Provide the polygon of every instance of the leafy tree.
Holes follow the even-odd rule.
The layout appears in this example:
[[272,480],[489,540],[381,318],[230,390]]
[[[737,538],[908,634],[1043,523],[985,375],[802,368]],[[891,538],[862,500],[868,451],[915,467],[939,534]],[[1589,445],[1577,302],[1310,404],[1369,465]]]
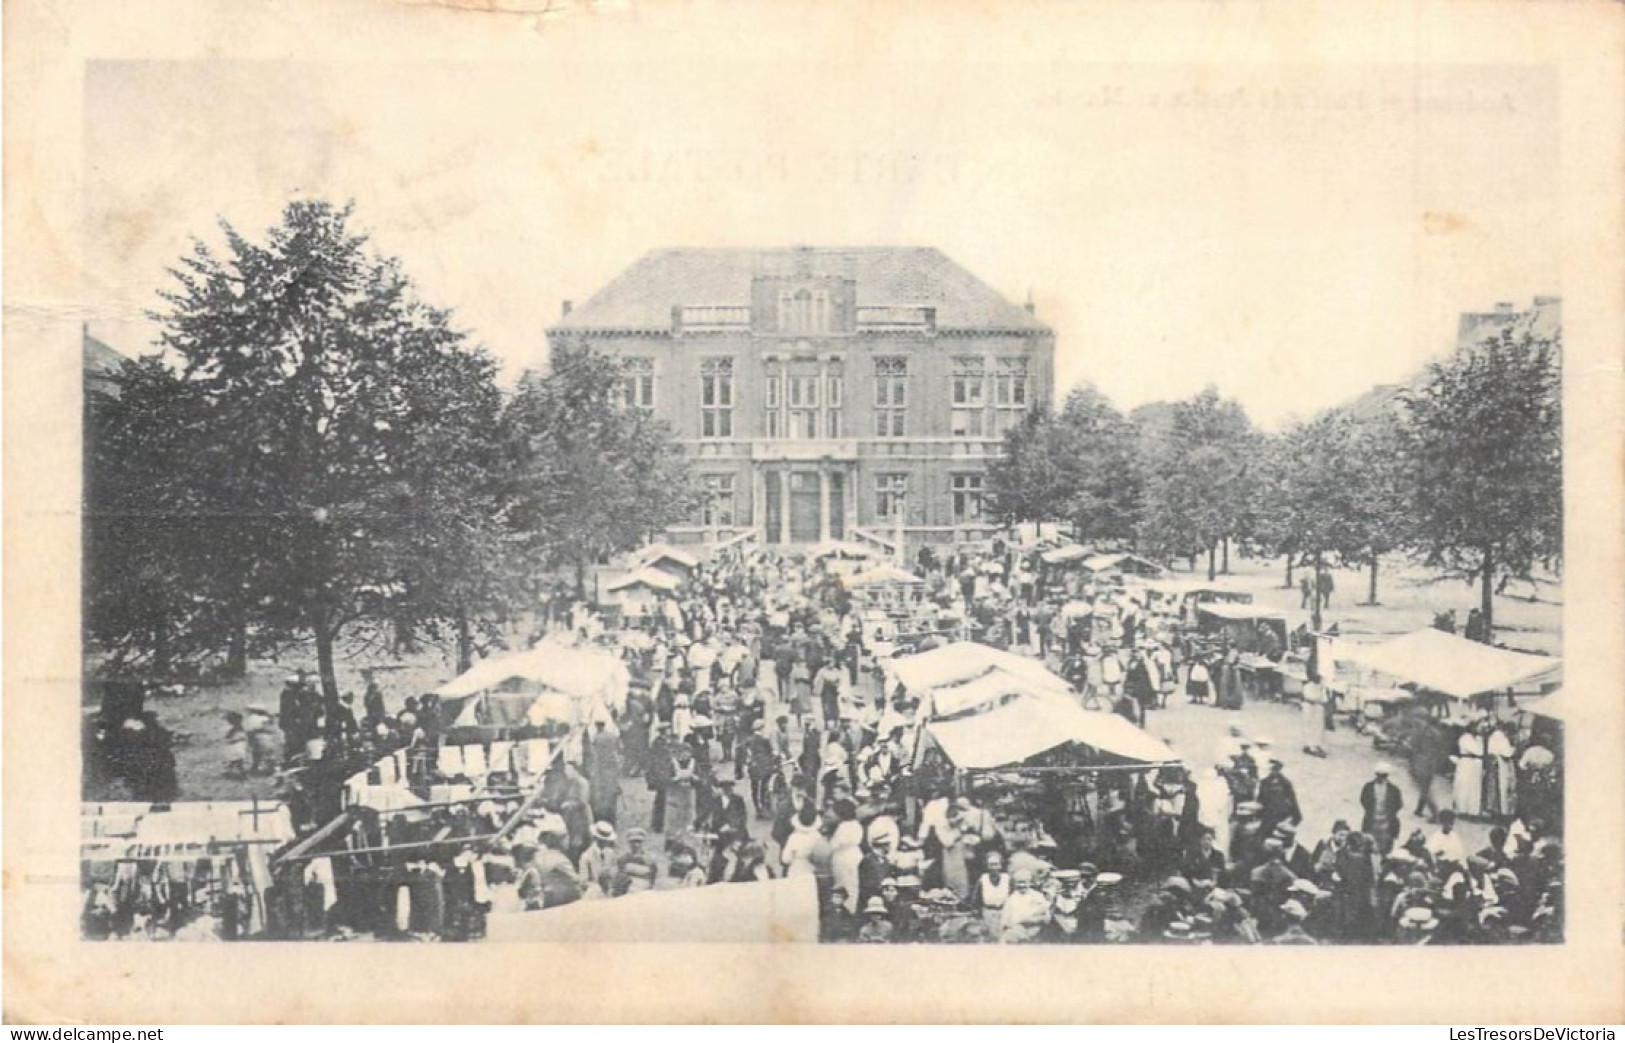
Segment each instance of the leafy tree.
[[1211,386],[1189,400],[1175,404],[1166,431],[1143,440],[1145,487],[1141,534],[1151,548],[1166,555],[1190,556],[1206,550],[1210,580],[1217,574],[1216,554],[1220,544],[1242,533],[1254,493],[1249,480],[1261,468],[1259,438],[1240,403],[1222,398]]
[[1066,519],[1080,538],[1130,538],[1135,532],[1140,487],[1134,429],[1097,389],[1088,385],[1072,390],[1059,413],[1041,409],[1028,414],[1021,424],[1007,432],[1003,454],[989,469],[988,484],[993,513],[1009,522]]
[[1405,397],[1408,421],[1402,433],[1410,470],[1417,550],[1427,563],[1479,584],[1481,610],[1488,633],[1493,633],[1493,594],[1511,579],[1532,579],[1536,567],[1560,568],[1562,557],[1562,446],[1560,389],[1561,333],[1545,338],[1528,324],[1508,324],[1495,335],[1462,348],[1448,360],[1430,366],[1424,386]]
[[546,375],[527,374],[506,409],[504,425],[509,439],[509,464],[513,477],[511,522],[521,545],[538,567],[572,566],[584,594],[586,565],[611,554],[637,547],[646,537],[690,516],[697,503],[692,475],[667,426],[644,412],[622,403],[624,368],[620,362],[582,343],[556,346]]
[[1058,466],[1060,470],[1060,515],[1070,520],[1081,538],[1129,539],[1135,535],[1140,509],[1141,483],[1134,428],[1095,387],[1087,384],[1070,392],[1056,420]]
[[439,620],[487,586],[474,572],[491,564],[467,529],[490,517],[490,502],[471,493],[488,460],[499,414],[493,362],[450,325],[450,315],[421,301],[398,263],[369,252],[366,238],[351,229],[351,210],[320,202],[291,203],[261,246],[223,225],[227,249],[221,257],[200,241],[172,274],[177,286],[165,293],[160,342],[178,361],[178,377],[196,411],[187,425],[185,471],[166,492],[172,514],[211,519],[209,549],[226,548],[218,564],[240,596],[230,602],[251,619],[257,639],[270,643],[313,639],[325,694],[337,696],[333,649],[351,628]]
[[1022,522],[1041,522],[1060,517],[1059,506],[1063,497],[1061,466],[1054,450],[1057,437],[1055,415],[1046,405],[1027,412],[1019,423],[1006,431],[1002,455],[988,466],[986,478],[986,502],[989,513],[1010,525]]

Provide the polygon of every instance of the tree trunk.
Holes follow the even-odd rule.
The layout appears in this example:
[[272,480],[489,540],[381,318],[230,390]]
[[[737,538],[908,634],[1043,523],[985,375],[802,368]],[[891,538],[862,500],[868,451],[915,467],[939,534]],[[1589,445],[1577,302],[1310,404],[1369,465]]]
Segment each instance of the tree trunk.
[[457,607],[456,623],[457,633],[457,672],[461,674],[467,672],[472,666],[473,646],[470,622],[466,607],[460,602]]
[[240,618],[233,620],[227,655],[223,669],[223,674],[226,679],[236,680],[244,678],[247,673],[247,625]]
[[318,660],[318,668],[324,699],[336,700],[339,695],[333,656],[334,633],[324,612],[318,618],[313,628],[315,635]]
[[1319,588],[1320,578],[1324,570],[1323,556],[1322,552],[1316,551],[1313,561],[1314,565],[1312,601],[1312,614],[1311,629],[1318,634],[1322,628],[1322,599]]
[[1210,544],[1207,550],[1208,558],[1207,578],[1211,583],[1216,577],[1216,570],[1215,565],[1217,545],[1216,541]]
[[1294,555],[1289,551],[1285,556],[1285,578],[1284,589],[1292,590],[1293,584]]
[[1378,605],[1378,583],[1379,561],[1378,557],[1374,555],[1369,566],[1369,589],[1368,604],[1374,606]]
[[1222,557],[1221,572],[1226,575],[1230,574],[1229,558],[1230,542],[1229,537],[1225,537],[1221,542],[1222,548]]
[[576,562],[576,588],[578,599],[582,600],[586,600],[585,576],[586,568],[585,559],[579,557]]
[[1485,644],[1494,644],[1493,599],[1494,547],[1485,545],[1482,552],[1481,599],[1480,609],[1483,620],[1483,629]]

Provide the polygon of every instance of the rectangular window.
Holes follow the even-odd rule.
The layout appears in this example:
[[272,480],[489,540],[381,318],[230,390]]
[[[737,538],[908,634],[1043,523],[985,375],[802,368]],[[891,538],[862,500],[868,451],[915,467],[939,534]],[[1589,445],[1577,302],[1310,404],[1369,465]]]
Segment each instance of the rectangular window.
[[907,401],[907,358],[875,358],[875,426],[876,436],[882,438],[896,438],[904,436]]
[[1027,361],[1023,358],[1002,358],[998,360],[996,379],[996,405],[1001,408],[1025,409],[1028,401],[1027,386],[1028,372]]
[[733,433],[732,417],[734,396],[733,391],[733,360],[729,358],[704,359],[701,364],[701,438],[731,438]]
[[951,478],[953,516],[956,524],[978,521],[982,518],[982,504],[984,476],[980,474],[953,474]]
[[732,527],[735,523],[735,476],[731,474],[713,474],[702,476],[703,496],[701,506],[701,523],[707,527]]
[[997,361],[997,370],[995,378],[995,400],[996,412],[994,436],[1001,437],[1009,430],[1017,426],[1028,407],[1028,371],[1027,360],[1023,358],[1002,358]]
[[877,519],[884,521],[892,521],[898,513],[906,510],[906,503],[908,480],[908,474],[877,474],[875,478],[876,504]]
[[655,383],[652,359],[643,357],[628,357],[621,360],[622,374],[619,398],[622,405],[647,411],[654,408]]

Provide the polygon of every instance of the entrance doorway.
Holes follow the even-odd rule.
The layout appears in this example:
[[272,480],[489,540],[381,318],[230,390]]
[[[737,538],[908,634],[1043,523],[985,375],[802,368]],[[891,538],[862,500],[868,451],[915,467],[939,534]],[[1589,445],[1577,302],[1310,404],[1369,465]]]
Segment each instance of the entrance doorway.
[[821,508],[818,473],[797,471],[790,474],[790,540],[794,543],[810,543],[819,540]]

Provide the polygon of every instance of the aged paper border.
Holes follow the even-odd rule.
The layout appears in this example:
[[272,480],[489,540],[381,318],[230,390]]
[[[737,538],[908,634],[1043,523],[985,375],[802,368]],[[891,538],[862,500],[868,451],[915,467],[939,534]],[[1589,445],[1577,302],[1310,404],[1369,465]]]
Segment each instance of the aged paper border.
[[[13,1021],[133,1023],[254,1022],[762,1021],[1373,1022],[1617,1022],[1625,1018],[1625,880],[1622,571],[1621,286],[1621,129],[1625,100],[1623,8],[1607,3],[1182,4],[983,2],[686,5],[632,2],[566,11],[546,0],[198,3],[182,0],[113,5],[67,0],[15,0],[5,12],[5,469],[4,1013]],[[816,46],[834,63],[886,60],[926,47],[946,58],[1049,47],[1112,62],[1373,62],[1547,65],[1561,70],[1567,438],[1567,683],[1589,716],[1569,733],[1569,941],[1563,948],[1490,950],[1156,950],[752,948],[682,946],[86,945],[77,940],[79,218],[84,61],[97,58],[438,59],[546,60],[553,47],[626,59],[677,38],[693,52],[695,73],[749,51],[756,59]]]

